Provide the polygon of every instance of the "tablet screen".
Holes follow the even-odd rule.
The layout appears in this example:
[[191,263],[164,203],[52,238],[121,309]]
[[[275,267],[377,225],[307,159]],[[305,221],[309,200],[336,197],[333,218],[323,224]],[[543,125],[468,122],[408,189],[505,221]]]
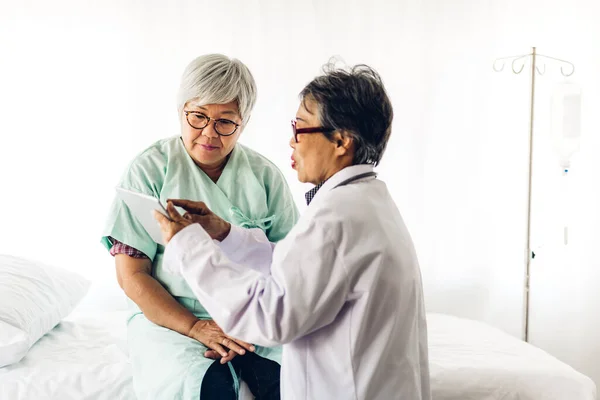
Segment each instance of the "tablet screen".
[[155,242],[165,246],[159,225],[153,215],[154,209],[169,218],[168,214],[164,207],[157,198],[140,193],[118,187],[116,189],[119,196],[125,203],[135,217],[142,225],[146,231]]

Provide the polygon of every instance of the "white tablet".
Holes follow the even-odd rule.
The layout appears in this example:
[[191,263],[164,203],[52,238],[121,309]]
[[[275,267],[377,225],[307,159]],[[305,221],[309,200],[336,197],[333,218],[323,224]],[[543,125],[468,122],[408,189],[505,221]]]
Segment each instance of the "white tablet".
[[153,215],[153,210],[156,210],[162,214],[169,218],[167,211],[158,198],[118,187],[116,187],[117,194],[126,204],[132,213],[142,225],[153,240],[158,244],[165,245],[164,243],[159,225]]

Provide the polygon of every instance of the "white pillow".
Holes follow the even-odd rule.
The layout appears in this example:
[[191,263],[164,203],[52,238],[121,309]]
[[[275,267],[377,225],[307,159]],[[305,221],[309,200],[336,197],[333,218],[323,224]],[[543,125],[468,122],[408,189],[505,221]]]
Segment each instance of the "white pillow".
[[6,255],[0,255],[0,368],[20,361],[35,342],[48,332],[73,310],[89,289],[90,282],[77,274],[66,270],[45,265],[38,262]]

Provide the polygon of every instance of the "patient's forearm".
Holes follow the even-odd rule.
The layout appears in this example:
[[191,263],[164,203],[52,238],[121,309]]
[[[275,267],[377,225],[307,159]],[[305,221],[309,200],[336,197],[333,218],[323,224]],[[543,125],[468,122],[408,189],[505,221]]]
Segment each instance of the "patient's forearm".
[[123,289],[128,297],[137,304],[148,319],[156,324],[173,330],[185,335],[189,334],[193,326],[198,319],[188,310],[176,301],[159,282],[149,275],[143,272],[139,272],[124,281]]
[[150,275],[152,266],[150,260],[135,258],[122,254],[115,255],[117,277],[119,284],[129,298],[137,304],[147,318],[156,324],[173,330],[188,336],[192,328],[198,319],[189,311],[177,302],[159,282]]

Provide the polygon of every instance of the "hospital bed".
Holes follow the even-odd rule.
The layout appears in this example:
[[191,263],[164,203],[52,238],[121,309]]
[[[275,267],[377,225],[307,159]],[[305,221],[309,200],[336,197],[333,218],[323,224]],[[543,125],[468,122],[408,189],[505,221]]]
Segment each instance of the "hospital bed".
[[[595,385],[590,379],[541,350],[525,343],[483,323],[441,314],[428,314],[432,396],[437,400],[596,400]],[[134,399],[130,366],[127,354],[125,319],[127,314],[124,310],[88,312],[77,309],[37,342],[21,362],[0,369],[0,399],[8,400],[55,399],[100,400]]]

